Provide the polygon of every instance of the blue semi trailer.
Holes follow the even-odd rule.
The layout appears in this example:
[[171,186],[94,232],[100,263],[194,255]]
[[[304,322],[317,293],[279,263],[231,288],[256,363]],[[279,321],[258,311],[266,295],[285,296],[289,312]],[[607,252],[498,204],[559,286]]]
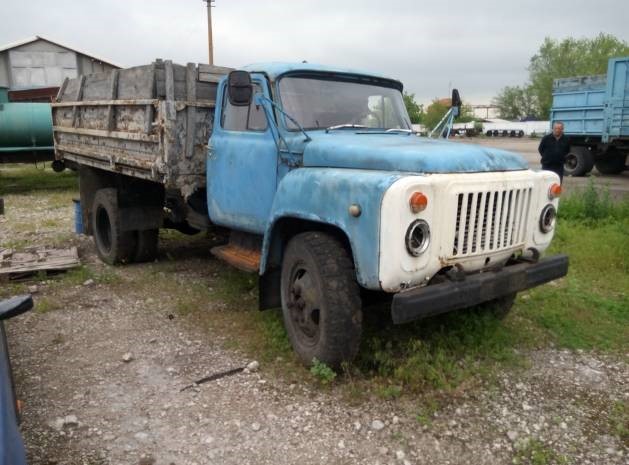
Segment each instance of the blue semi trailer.
[[565,161],[565,174],[573,176],[582,176],[591,171],[594,166],[602,174],[617,174],[627,169],[626,160],[629,149],[629,57],[609,59],[607,75],[574,77],[554,80],[553,89],[553,103],[550,116],[551,124],[557,121],[564,122],[565,134],[570,138],[571,150]]
[[300,359],[308,365],[314,358],[334,366],[355,356],[359,347],[364,299],[375,294],[390,299],[392,320],[397,324],[490,301],[500,316],[510,309],[517,292],[566,275],[568,266],[567,256],[542,257],[553,236],[560,187],[558,175],[548,171],[532,171],[519,155],[501,150],[420,137],[414,133],[402,98],[403,83],[391,78],[353,70],[303,63],[271,63],[252,65],[240,71],[206,65],[179,66],[167,60],[148,65],[66,80],[52,109],[57,162],[79,168],[80,196],[86,233],[93,235],[98,255],[108,264],[156,259],[159,228],[167,227],[189,232],[212,229],[226,233],[225,243],[212,248],[213,255],[239,268],[259,275],[260,309],[281,307],[288,335]]

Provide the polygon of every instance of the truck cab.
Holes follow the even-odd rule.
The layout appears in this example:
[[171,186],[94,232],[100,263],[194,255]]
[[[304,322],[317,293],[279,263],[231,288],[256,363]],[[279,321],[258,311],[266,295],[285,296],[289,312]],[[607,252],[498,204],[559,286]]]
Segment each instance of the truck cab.
[[309,64],[255,64],[225,76],[218,85],[214,125],[207,152],[207,208],[211,223],[231,229],[230,243],[212,250],[218,256],[239,267],[260,274],[260,308],[282,307],[287,332],[299,357],[308,364],[315,358],[335,366],[355,356],[360,342],[363,288],[390,296],[393,322],[399,323],[491,301],[508,312],[516,293],[567,274],[567,256],[540,258],[552,239],[560,190],[558,175],[544,171],[533,172],[519,155],[502,150],[421,137],[413,132],[402,98],[403,86],[398,80],[362,72]]

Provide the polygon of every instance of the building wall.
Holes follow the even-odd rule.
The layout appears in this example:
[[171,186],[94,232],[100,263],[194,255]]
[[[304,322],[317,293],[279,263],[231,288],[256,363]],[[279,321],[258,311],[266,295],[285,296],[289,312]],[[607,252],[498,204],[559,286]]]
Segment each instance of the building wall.
[[73,78],[81,74],[89,74],[115,68],[88,56],[43,40],[38,40],[33,42],[19,46],[0,52],[0,86],[8,87],[12,90],[28,89],[42,87],[59,87],[66,77]]
[[9,76],[7,59],[9,54],[6,52],[0,52],[0,87],[9,87]]

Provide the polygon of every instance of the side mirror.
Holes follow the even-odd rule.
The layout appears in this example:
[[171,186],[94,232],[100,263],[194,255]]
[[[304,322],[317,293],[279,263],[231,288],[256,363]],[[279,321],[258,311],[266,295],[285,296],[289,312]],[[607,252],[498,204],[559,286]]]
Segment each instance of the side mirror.
[[230,72],[228,76],[228,96],[230,104],[234,106],[249,106],[251,103],[253,93],[253,89],[250,74],[246,71],[236,70]]
[[456,88],[452,90],[451,105],[453,108],[457,108],[457,112],[455,116],[458,116],[461,112],[462,101],[460,97],[459,91]]

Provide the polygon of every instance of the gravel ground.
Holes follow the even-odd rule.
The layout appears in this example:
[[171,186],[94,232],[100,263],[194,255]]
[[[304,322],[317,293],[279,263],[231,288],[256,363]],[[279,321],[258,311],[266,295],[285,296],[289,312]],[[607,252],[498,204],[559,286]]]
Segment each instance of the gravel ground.
[[[613,432],[609,418],[615,402],[629,400],[629,367],[624,358],[592,353],[546,349],[526,354],[530,368],[497,374],[498,382],[454,394],[449,404],[425,421],[416,420],[417,406],[421,399],[406,396],[394,402],[371,398],[357,405],[349,402],[340,387],[322,388],[315,386],[305,370],[287,380],[265,365],[181,391],[194,380],[208,375],[249,364],[253,359],[226,347],[225,337],[197,324],[193,317],[175,313],[172,302],[160,295],[97,282],[63,287],[47,281],[34,282],[36,303],[52,297],[64,305],[46,312],[31,312],[7,323],[19,397],[24,401],[22,429],[31,465],[176,464],[498,464],[523,463],[628,464],[629,450]],[[79,245],[82,261],[96,271],[107,269],[97,260],[89,239],[66,238],[71,222],[72,206],[48,208],[45,199],[10,196],[6,198],[7,216],[0,218],[0,244],[20,238],[39,244],[61,240]],[[19,231],[22,218],[41,224],[39,216],[56,220],[26,235]],[[178,267],[194,267],[205,261],[219,270],[221,266],[208,257],[183,257]],[[123,276],[143,272],[141,265],[118,269]],[[216,301],[216,311],[225,307]]]

